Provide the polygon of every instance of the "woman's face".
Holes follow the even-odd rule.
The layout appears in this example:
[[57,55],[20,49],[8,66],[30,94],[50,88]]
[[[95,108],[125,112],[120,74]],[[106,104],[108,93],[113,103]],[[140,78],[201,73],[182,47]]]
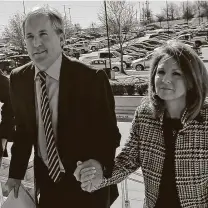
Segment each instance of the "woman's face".
[[182,72],[178,64],[175,59],[168,55],[167,55],[161,59],[158,65],[155,76],[155,87],[156,93],[162,100],[169,101],[178,99],[183,98],[186,96],[187,89],[186,88],[184,77]]

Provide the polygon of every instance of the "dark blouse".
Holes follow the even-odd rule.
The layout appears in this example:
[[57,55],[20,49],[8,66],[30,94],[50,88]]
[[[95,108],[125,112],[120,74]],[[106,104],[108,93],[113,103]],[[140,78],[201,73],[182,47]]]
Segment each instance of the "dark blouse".
[[161,183],[160,182],[159,196],[156,203],[155,208],[181,208],[181,207],[176,187],[175,176],[175,167],[174,163],[175,149],[175,142],[177,133],[182,127],[182,125],[180,119],[178,119],[164,118],[163,125],[164,138],[166,153],[163,169]]

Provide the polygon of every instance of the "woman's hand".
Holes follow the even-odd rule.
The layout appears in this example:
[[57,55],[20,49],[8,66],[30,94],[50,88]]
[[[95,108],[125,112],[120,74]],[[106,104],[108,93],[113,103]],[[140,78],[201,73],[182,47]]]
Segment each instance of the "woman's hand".
[[89,168],[85,168],[80,171],[81,179],[81,187],[84,191],[91,192],[95,191],[101,183],[103,178],[103,172],[101,167],[96,169],[95,167],[87,167]]
[[91,159],[84,162],[77,162],[77,167],[74,173],[74,177],[75,176],[77,180],[81,182],[81,188],[85,191],[92,192],[96,190],[101,183],[103,178],[103,172],[101,164],[97,161],[93,159]]

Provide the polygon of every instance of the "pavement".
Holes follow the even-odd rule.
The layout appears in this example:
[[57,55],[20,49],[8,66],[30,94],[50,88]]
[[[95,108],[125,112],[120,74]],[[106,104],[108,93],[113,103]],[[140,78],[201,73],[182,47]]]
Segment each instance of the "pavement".
[[[119,197],[118,198],[111,207],[112,208],[141,208],[143,207],[144,193],[144,189],[143,178],[139,175],[142,175],[141,169],[137,169],[136,174],[131,174],[126,181],[122,182],[123,183],[118,184],[119,193]],[[122,135],[121,140],[120,146],[117,150],[116,154],[120,154],[119,153],[124,146],[124,145],[128,138],[131,125],[131,123],[129,122],[118,122],[118,126],[121,134]],[[129,206],[125,206],[125,201],[129,202]]]
[[206,63],[208,62],[208,45],[204,45],[202,48],[202,54],[201,58],[205,64]]

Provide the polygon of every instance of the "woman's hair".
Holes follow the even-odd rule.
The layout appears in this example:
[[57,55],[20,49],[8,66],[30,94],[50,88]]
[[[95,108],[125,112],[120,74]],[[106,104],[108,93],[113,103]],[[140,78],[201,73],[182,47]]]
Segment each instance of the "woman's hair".
[[23,33],[25,37],[25,24],[29,17],[40,14],[44,15],[48,17],[54,30],[57,34],[64,34],[64,25],[62,17],[60,13],[56,10],[48,6],[44,6],[40,7],[36,7],[31,10],[25,17],[23,21],[22,27],[23,29]]
[[187,45],[175,40],[170,40],[164,45],[158,48],[154,53],[150,70],[149,94],[151,103],[153,107],[156,117],[164,108],[164,101],[156,94],[155,85],[155,77],[157,69],[159,63],[163,57],[168,55],[175,59],[180,67],[184,77],[187,91],[186,99],[187,115],[187,119],[190,120],[194,119],[199,113],[203,105],[208,92],[208,75],[207,70],[204,64],[193,49]]

